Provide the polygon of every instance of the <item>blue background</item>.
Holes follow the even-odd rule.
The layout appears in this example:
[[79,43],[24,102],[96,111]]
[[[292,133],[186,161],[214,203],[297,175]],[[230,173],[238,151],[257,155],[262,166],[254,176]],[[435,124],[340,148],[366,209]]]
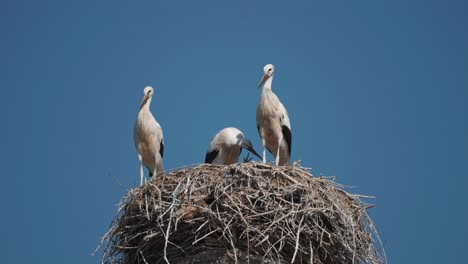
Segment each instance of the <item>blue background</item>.
[[264,64],[273,63],[277,69],[272,88],[289,111],[293,134],[292,160],[299,160],[316,175],[337,175],[337,182],[355,187],[348,192],[377,196],[370,202],[378,205],[369,211],[381,235],[390,263],[460,263],[466,259],[468,221],[466,200],[468,149],[467,99],[468,77],[468,5],[466,1],[374,1],[145,1],[1,1],[0,14],[1,39],[0,43],[1,197],[3,203],[0,220],[0,258],[7,263],[99,263],[99,256],[90,256],[116,213],[116,205],[127,190],[139,183],[139,165],[133,143],[133,126],[144,86],[155,86],[155,95],[151,109],[164,130],[166,149],[164,160],[166,169],[202,162],[208,144],[217,131],[228,126],[238,127],[252,141],[258,152],[262,150],[256,129],[255,112],[260,91],[257,87]]

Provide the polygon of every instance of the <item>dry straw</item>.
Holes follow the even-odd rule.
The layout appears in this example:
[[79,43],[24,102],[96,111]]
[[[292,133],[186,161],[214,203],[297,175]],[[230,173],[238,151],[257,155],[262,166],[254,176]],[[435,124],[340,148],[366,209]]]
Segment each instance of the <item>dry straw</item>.
[[178,169],[156,177],[142,186],[133,189],[122,199],[116,219],[100,244],[105,244],[102,257],[102,263],[290,263],[384,263],[385,258],[378,235],[366,211],[367,205],[360,199],[372,197],[349,194],[330,178],[317,178],[312,176],[309,171],[295,164],[291,166],[275,166],[252,162],[225,166],[204,164],[192,167]]

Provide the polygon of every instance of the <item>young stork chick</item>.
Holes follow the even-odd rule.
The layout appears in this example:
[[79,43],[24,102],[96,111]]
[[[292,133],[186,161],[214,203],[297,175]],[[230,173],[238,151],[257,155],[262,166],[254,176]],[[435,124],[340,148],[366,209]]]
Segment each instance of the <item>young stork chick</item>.
[[253,149],[251,141],[244,137],[243,133],[238,129],[233,127],[229,127],[223,129],[217,133],[209,145],[205,158],[205,163],[217,164],[222,165],[227,165],[237,163],[243,147],[258,157],[261,158],[257,152]]
[[263,86],[258,105],[256,115],[257,128],[262,141],[263,153],[263,162],[266,163],[266,158],[265,147],[274,156],[276,165],[287,165],[290,163],[291,149],[291,126],[287,110],[273,92],[271,88],[273,78],[275,70],[273,64],[268,64],[264,66],[264,72],[258,87]]
[[163,130],[150,111],[150,106],[154,92],[152,87],[149,86],[144,89],[144,95],[142,100],[134,127],[134,143],[138,154],[138,158],[140,162],[140,176],[141,184],[143,184],[144,174],[143,169],[143,165],[147,167],[150,177],[163,171],[163,162],[162,162],[164,150]]

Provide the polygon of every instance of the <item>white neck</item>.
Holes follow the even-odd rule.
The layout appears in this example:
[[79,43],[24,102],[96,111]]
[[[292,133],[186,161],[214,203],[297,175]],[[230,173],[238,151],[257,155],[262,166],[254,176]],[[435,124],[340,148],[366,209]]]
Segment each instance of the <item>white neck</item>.
[[268,78],[265,82],[263,88],[266,89],[271,89],[272,82],[273,78],[273,75],[269,77]]
[[144,101],[143,103],[140,107],[140,111],[141,110],[149,111],[149,109],[151,102],[152,98],[148,98],[145,103]]

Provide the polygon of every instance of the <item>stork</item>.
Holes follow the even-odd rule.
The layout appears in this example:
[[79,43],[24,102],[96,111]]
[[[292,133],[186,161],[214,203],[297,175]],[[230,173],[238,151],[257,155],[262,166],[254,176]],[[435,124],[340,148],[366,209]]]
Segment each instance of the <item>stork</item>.
[[205,158],[205,163],[218,164],[223,165],[227,165],[237,163],[243,147],[249,151],[258,157],[261,158],[257,152],[253,149],[251,141],[244,137],[243,133],[238,129],[233,127],[229,127],[223,129],[217,133],[209,145]]
[[290,163],[291,149],[291,127],[288,113],[286,109],[272,90],[271,87],[274,74],[274,67],[271,63],[264,66],[264,72],[258,87],[263,86],[258,105],[256,115],[257,128],[262,141],[263,153],[263,163],[266,163],[266,158],[265,147],[274,156],[276,165],[287,165]]
[[134,143],[138,154],[138,158],[140,162],[140,183],[143,184],[144,173],[143,170],[143,166],[146,166],[149,172],[149,176],[151,177],[163,171],[163,165],[162,161],[164,150],[163,130],[150,111],[150,106],[154,91],[152,87],[148,86],[144,88],[144,95],[142,100],[134,127]]

